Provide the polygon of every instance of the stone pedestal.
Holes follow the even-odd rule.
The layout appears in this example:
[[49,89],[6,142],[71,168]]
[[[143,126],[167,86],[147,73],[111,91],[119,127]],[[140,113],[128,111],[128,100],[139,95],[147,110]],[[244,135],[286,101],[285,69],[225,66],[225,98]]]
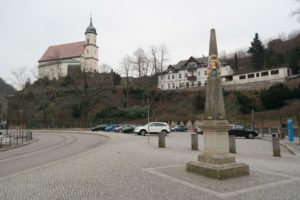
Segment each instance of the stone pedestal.
[[227,120],[206,120],[201,123],[200,127],[202,127],[204,131],[204,142],[205,146],[204,149],[204,153],[198,156],[198,161],[192,161],[186,164],[187,171],[193,172],[198,174],[217,179],[225,179],[237,177],[242,176],[249,175],[249,166],[243,163],[239,163],[235,162],[235,156],[229,154],[229,150],[228,131],[229,124]]

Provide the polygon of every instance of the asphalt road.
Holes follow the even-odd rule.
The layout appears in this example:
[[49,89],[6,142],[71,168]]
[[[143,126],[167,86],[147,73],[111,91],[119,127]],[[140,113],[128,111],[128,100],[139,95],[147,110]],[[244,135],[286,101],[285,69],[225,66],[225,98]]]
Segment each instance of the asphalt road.
[[12,174],[45,164],[51,162],[72,156],[88,150],[99,145],[107,140],[107,138],[98,135],[88,134],[60,132],[38,132],[34,131],[33,134],[34,141],[30,144],[24,146],[9,150],[0,152],[0,178],[8,176]]

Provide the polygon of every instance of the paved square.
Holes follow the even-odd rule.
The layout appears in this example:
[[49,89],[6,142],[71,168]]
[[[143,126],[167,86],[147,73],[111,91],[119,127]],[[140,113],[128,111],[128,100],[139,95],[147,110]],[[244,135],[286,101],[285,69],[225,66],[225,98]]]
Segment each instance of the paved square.
[[154,168],[147,168],[143,170],[150,173],[170,180],[201,191],[209,193],[216,196],[220,198],[228,198],[236,196],[241,194],[263,189],[275,187],[280,187],[280,185],[294,182],[300,180],[300,178],[296,178],[288,175],[260,170],[251,169],[251,172],[249,176],[234,178],[225,180],[219,180],[213,179],[199,175],[186,171],[185,165],[175,165],[171,166],[166,166]]

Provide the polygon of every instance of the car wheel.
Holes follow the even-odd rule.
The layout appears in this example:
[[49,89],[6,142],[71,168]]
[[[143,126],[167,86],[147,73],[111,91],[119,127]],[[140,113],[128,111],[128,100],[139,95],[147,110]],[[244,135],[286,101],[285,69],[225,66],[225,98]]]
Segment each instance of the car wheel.
[[254,139],[254,134],[253,133],[249,133],[247,138],[252,139]]
[[141,130],[140,132],[142,136],[145,136],[146,135],[146,131],[145,130]]
[[167,131],[166,130],[162,130],[161,132],[166,135],[167,135]]

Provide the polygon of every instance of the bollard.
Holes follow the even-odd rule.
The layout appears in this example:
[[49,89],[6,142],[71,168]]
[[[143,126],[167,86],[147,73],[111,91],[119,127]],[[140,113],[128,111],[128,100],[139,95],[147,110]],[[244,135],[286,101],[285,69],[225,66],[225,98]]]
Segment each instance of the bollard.
[[165,142],[165,138],[166,134],[162,132],[160,132],[159,135],[159,139],[158,144],[159,148],[165,148],[166,146]]
[[235,135],[229,135],[229,152],[232,153],[236,153],[236,144]]
[[279,157],[281,156],[280,153],[280,142],[279,135],[276,133],[272,133],[272,138],[273,152],[273,156]]
[[192,133],[191,136],[191,149],[194,150],[198,150],[198,134],[196,133]]
[[263,138],[264,137],[263,128],[261,126],[260,131],[261,134]]

